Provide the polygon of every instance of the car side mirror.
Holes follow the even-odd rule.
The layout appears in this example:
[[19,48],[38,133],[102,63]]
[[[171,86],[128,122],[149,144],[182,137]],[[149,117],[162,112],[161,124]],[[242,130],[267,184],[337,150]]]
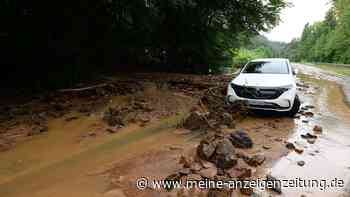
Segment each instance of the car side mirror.
[[297,75],[298,73],[298,69],[292,69],[292,71],[293,75]]

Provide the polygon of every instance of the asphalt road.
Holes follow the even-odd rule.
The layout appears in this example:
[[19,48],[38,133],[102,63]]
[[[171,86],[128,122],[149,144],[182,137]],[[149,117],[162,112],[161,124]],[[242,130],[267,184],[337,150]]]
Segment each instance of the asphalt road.
[[330,71],[328,71],[315,67],[303,64],[295,63],[294,62],[293,66],[305,74],[314,76],[314,77],[327,80],[334,81],[342,86],[342,89],[345,96],[344,100],[345,100],[348,105],[350,105],[350,77],[337,74]]

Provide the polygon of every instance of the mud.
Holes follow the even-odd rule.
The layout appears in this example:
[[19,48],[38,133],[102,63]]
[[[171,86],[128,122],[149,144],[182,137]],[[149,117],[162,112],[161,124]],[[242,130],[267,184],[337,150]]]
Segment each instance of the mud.
[[[0,196],[31,196],[35,197],[60,196],[130,196],[207,196],[209,191],[175,191],[168,192],[150,189],[138,190],[135,186],[137,178],[144,177],[160,180],[178,172],[189,174],[183,169],[185,163],[192,164],[191,160],[195,157],[198,144],[210,132],[210,128],[205,128],[205,132],[192,131],[182,128],[184,122],[192,111],[214,112],[218,107],[213,107],[208,103],[203,102],[204,93],[218,86],[225,87],[232,76],[190,76],[157,74],[151,75],[142,74],[133,76],[137,83],[130,82],[137,91],[118,89],[102,86],[102,90],[91,89],[86,93],[74,92],[69,106],[58,105],[51,109],[56,115],[48,115],[44,122],[48,130],[37,135],[29,136],[22,134],[28,131],[26,122],[30,116],[16,114],[2,124],[2,136],[11,136],[12,141],[4,141],[7,147],[0,154]],[[253,179],[268,175],[280,179],[297,177],[311,179],[325,179],[330,180],[337,178],[345,181],[345,185],[349,185],[350,149],[350,137],[348,132],[350,128],[350,110],[343,101],[341,88],[336,82],[312,77],[301,74],[299,84],[303,109],[294,119],[285,117],[278,114],[251,113],[239,119],[230,112],[231,117],[222,122],[222,114],[217,113],[205,120],[215,127],[214,132],[232,133],[238,130],[244,130],[254,142],[252,148],[246,149],[235,148],[236,154],[248,156],[251,163],[249,177]],[[326,192],[308,188],[303,190],[290,188],[282,188],[282,196],[336,196],[345,195],[346,188],[340,188]],[[104,114],[109,108],[128,107],[137,112],[138,118],[131,112],[122,115],[126,122],[122,127],[108,125],[103,119]],[[278,195],[274,192],[246,191],[235,190],[233,196],[245,196],[253,192],[257,195],[263,196]],[[190,176],[197,178],[212,175],[214,169]],[[30,104],[37,107],[35,115],[48,109],[39,103]],[[288,141],[304,151],[299,153],[286,147]],[[232,176],[248,176],[240,170],[229,171]],[[124,80],[119,77],[106,80],[114,84]],[[317,136],[312,143],[308,142],[310,137],[307,133]],[[323,131],[313,131],[315,126],[321,126]],[[218,95],[222,98],[223,93],[214,93],[211,99]],[[145,124],[141,123],[145,116],[149,120]],[[210,195],[220,192],[210,190]],[[254,155],[263,155],[264,162],[261,157],[254,157]],[[218,102],[218,106],[224,106],[223,102]],[[234,124],[229,126],[230,119]],[[135,106],[143,106],[135,110]],[[194,165],[194,170],[199,167]]]

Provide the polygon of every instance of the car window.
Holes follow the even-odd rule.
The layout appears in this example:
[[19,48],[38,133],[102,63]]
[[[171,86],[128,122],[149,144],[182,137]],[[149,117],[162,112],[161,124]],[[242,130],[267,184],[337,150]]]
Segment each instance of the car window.
[[243,73],[253,73],[272,74],[289,74],[289,71],[287,63],[283,61],[278,62],[260,61],[258,62],[251,62],[247,64],[243,71]]

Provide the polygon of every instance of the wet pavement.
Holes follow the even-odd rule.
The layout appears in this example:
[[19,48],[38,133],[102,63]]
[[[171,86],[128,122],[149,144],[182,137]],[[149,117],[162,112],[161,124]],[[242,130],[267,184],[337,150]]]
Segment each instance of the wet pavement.
[[[296,127],[294,132],[288,141],[296,144],[304,150],[303,154],[299,154],[293,151],[275,163],[272,168],[266,172],[281,180],[295,180],[300,179],[299,183],[304,180],[311,181],[314,187],[297,187],[283,188],[282,192],[282,196],[335,196],[350,196],[350,113],[350,109],[343,101],[343,94],[342,90],[337,83],[342,83],[342,79],[338,77],[309,66],[296,65],[302,73],[300,78],[309,85],[312,90],[308,90],[300,91],[302,106],[309,105],[313,105],[316,107],[312,111],[315,115],[312,117],[301,116],[301,118],[295,120]],[[323,127],[323,132],[318,134],[316,133],[318,137],[314,144],[311,144],[301,137],[301,134],[314,133],[313,128],[316,124]],[[302,167],[297,163],[301,161],[305,163]]]
[[342,89],[345,96],[345,100],[349,106],[350,102],[350,77],[348,76],[339,75],[339,74],[329,71],[324,70],[316,67],[302,64],[293,64],[294,67],[301,71],[305,74],[312,75],[317,78],[320,79],[328,80],[336,82],[342,86]]

